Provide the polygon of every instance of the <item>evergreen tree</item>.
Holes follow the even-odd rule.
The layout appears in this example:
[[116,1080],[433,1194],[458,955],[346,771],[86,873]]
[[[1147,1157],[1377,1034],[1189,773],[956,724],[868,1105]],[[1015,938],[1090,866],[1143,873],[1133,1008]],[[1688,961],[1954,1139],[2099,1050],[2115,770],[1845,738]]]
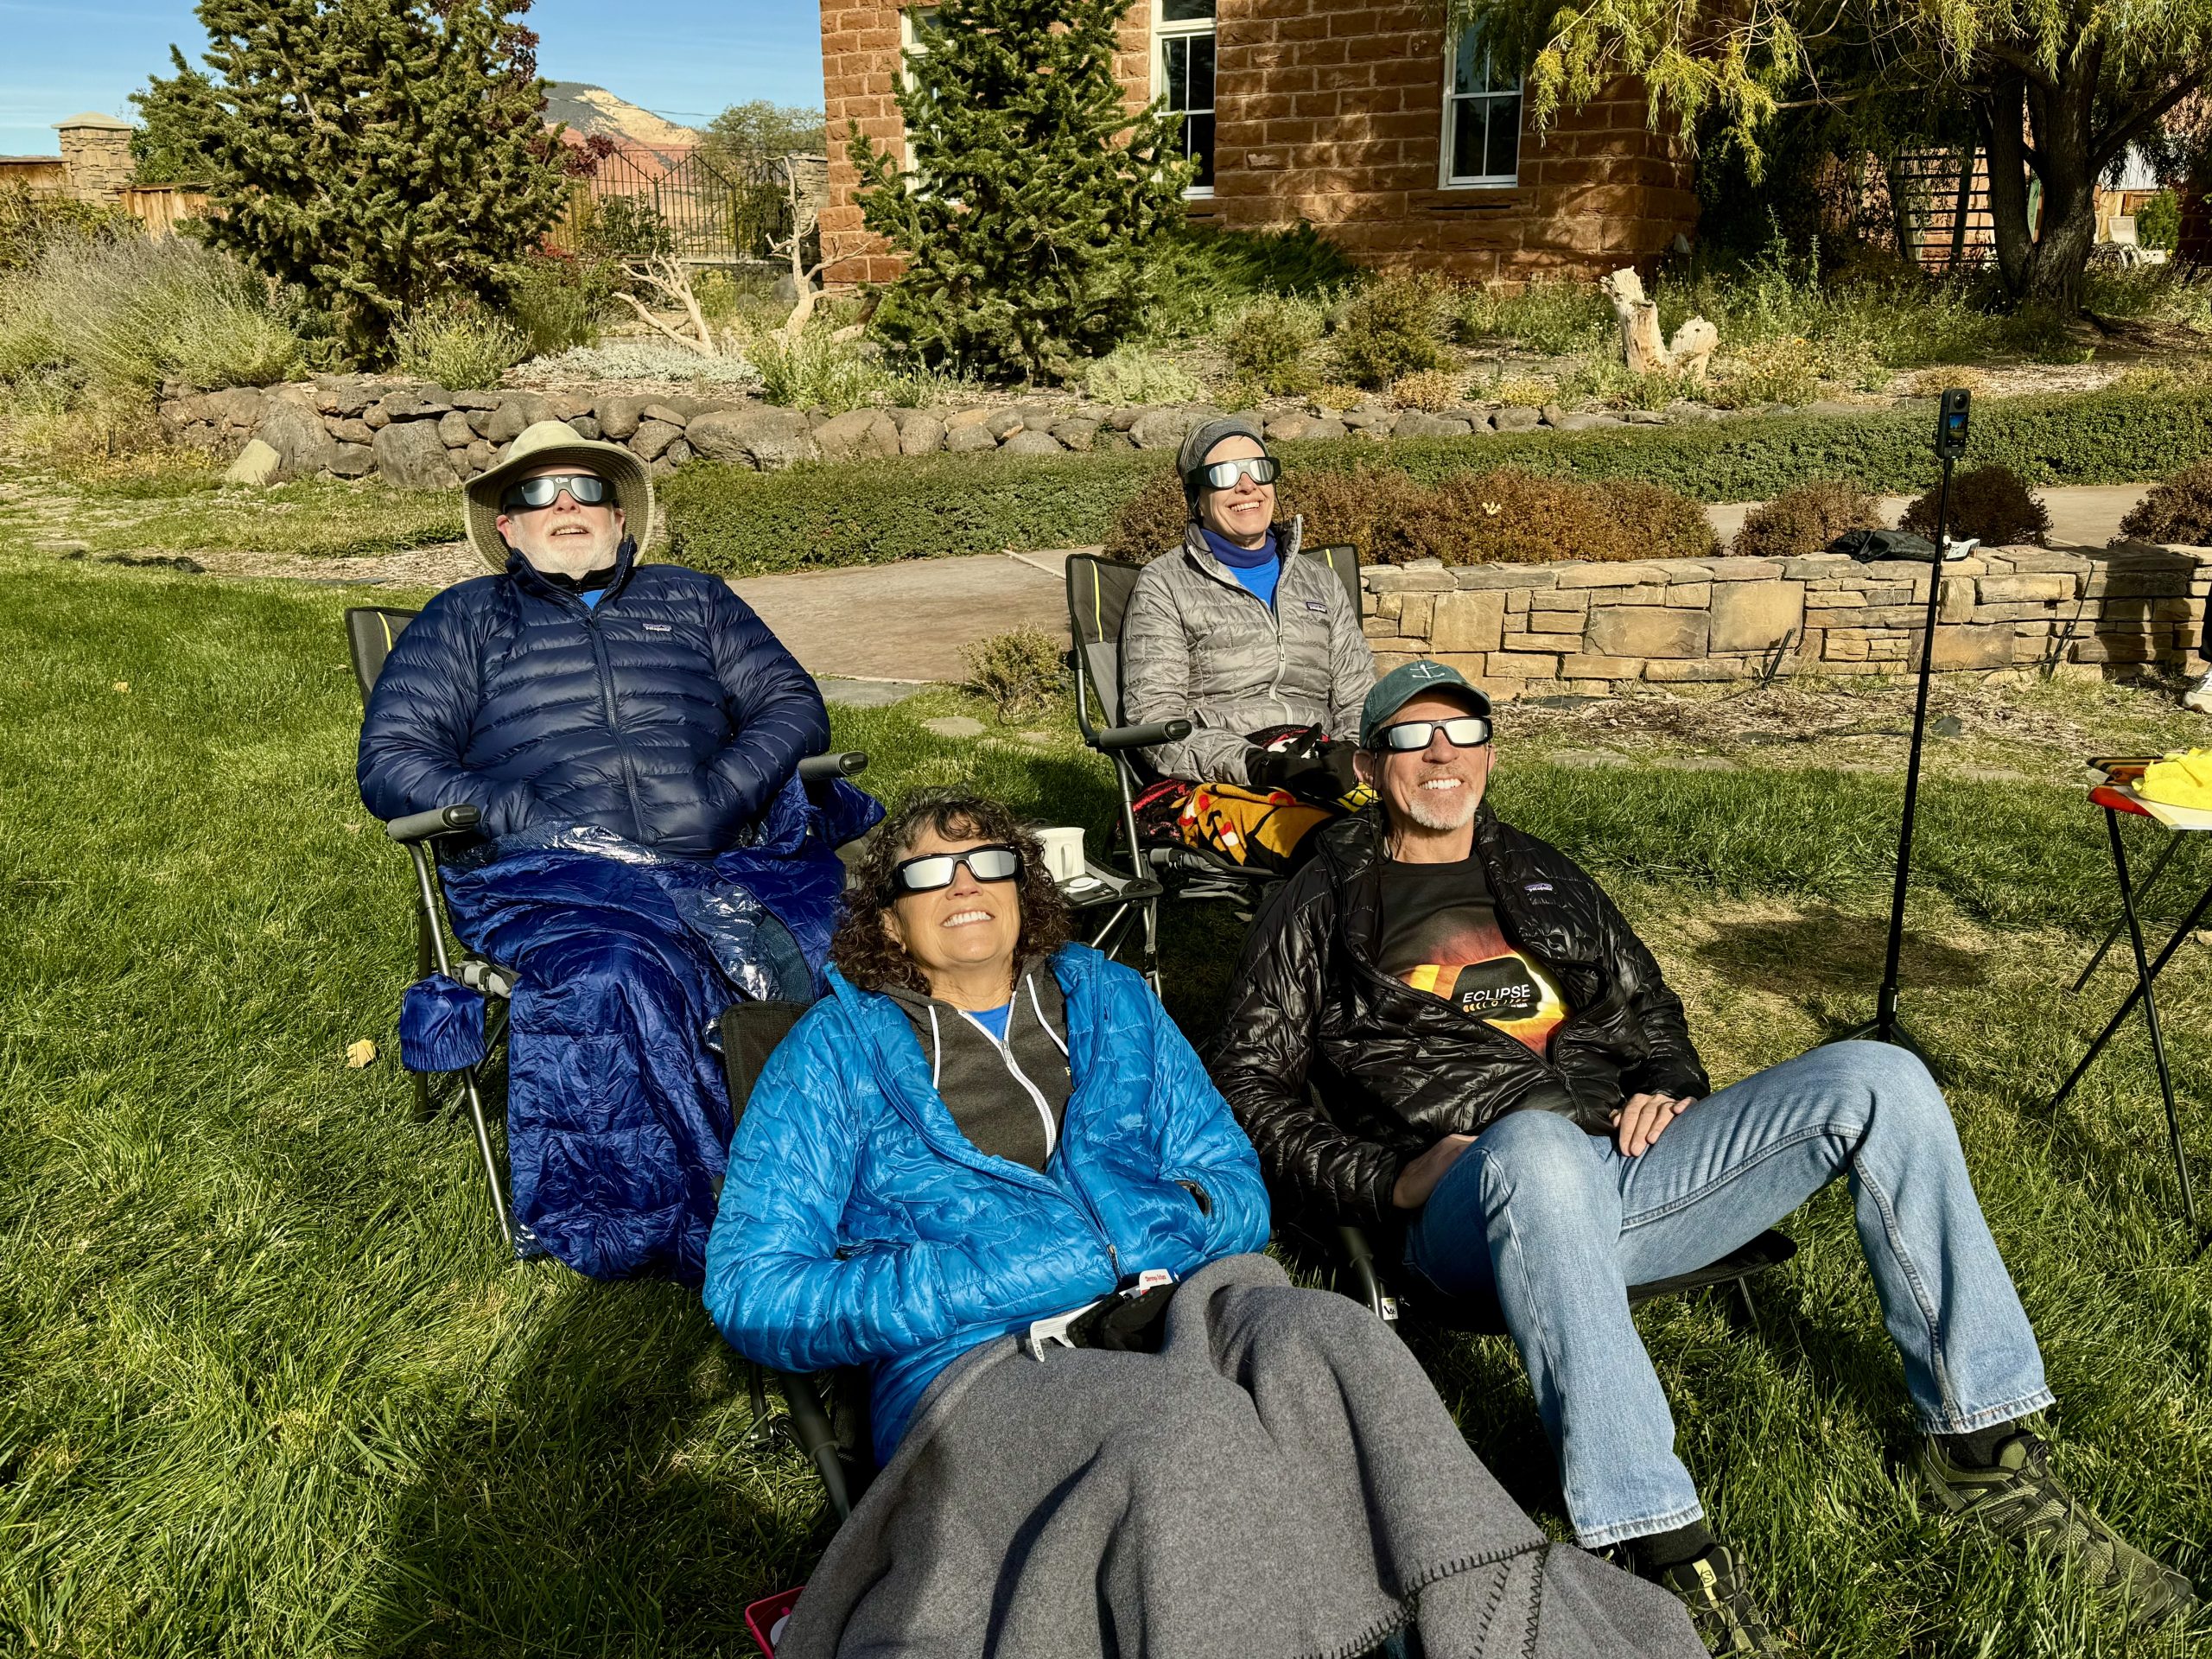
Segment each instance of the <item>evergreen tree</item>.
[[1133,117],[1112,72],[1116,27],[1128,0],[944,0],[925,25],[899,96],[909,153],[906,170],[852,127],[847,150],[861,175],[863,223],[906,257],[906,269],[876,314],[877,332],[926,362],[993,374],[1066,376],[1080,357],[1105,352],[1137,324],[1144,302],[1140,248],[1179,218],[1191,164],[1175,157],[1178,116],[1158,105]]
[[333,315],[347,350],[372,361],[388,356],[391,334],[410,308],[453,296],[499,296],[513,265],[535,247],[566,200],[556,144],[542,125],[543,84],[536,75],[536,36],[518,21],[529,0],[200,0],[217,117],[206,139],[213,210],[205,234],[270,277],[305,289],[311,302]]
[[174,46],[169,53],[176,73],[173,78],[149,77],[147,91],[130,95],[140,112],[141,124],[131,138],[135,181],[141,184],[206,183],[215,176],[217,168],[207,148],[210,135],[223,118],[212,79],[188,66]]

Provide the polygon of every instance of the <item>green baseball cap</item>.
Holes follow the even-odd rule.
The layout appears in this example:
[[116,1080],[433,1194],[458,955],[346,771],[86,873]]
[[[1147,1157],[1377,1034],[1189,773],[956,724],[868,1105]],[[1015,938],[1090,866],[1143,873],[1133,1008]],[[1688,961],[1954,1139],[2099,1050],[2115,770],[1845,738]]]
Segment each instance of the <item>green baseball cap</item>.
[[1376,733],[1408,702],[1423,695],[1454,696],[1467,703],[1471,713],[1488,719],[1491,714],[1491,699],[1453,667],[1433,661],[1422,660],[1400,665],[1380,678],[1368,694],[1363,706],[1360,726],[1360,747],[1373,749]]

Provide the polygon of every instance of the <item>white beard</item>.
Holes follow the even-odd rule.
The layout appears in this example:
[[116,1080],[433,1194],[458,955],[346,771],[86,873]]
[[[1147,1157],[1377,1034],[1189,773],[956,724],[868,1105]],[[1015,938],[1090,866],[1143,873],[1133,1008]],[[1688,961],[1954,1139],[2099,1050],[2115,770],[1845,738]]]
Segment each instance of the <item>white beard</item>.
[[1458,789],[1446,791],[1414,787],[1406,807],[1407,815],[1424,829],[1435,831],[1453,831],[1465,826],[1474,816],[1480,804],[1477,790],[1463,779]]
[[550,545],[525,551],[525,557],[532,566],[542,573],[581,578],[594,570],[613,566],[620,538],[594,537],[562,537]]

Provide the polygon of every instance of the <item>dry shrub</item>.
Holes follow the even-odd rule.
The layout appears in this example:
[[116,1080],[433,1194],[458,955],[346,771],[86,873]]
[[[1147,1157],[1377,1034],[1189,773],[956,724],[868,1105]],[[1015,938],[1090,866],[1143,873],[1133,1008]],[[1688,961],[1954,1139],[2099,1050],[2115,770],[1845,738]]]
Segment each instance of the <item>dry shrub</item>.
[[1357,408],[1371,400],[1372,395],[1358,387],[1340,384],[1326,384],[1314,389],[1308,400],[1317,409],[1327,410],[1341,410]]
[[1616,480],[1591,486],[1612,514],[1624,540],[1633,543],[1637,550],[1622,556],[1630,558],[1706,558],[1719,553],[1718,540],[1703,505],[1665,486],[1630,480]]
[[1145,563],[1163,552],[1181,545],[1190,518],[1183,486],[1172,465],[1154,474],[1118,514],[1103,550],[1109,557]]
[[1398,468],[1362,463],[1349,471],[1321,470],[1289,474],[1277,487],[1281,517],[1304,516],[1304,543],[1311,547],[1351,544],[1357,549],[1363,563],[1397,563],[1420,555],[1414,542],[1415,528],[1429,508],[1431,493]]
[[1332,344],[1337,365],[1346,380],[1377,390],[1414,372],[1442,368],[1449,359],[1441,339],[1449,321],[1450,289],[1441,278],[1430,272],[1388,273],[1359,290],[1345,307]]
[[2203,461],[2153,486],[2142,501],[2120,521],[2121,537],[2173,545],[2212,546],[2212,463]]
[[[1663,486],[1624,479],[1591,483],[1504,468],[1482,474],[1459,473],[1432,489],[1389,465],[1363,462],[1348,470],[1300,468],[1286,474],[1278,487],[1278,518],[1302,516],[1306,547],[1352,544],[1366,564],[1393,563],[1433,556],[1448,564],[1708,557],[1719,550],[1708,519],[1699,503]],[[1171,472],[1152,478],[1121,515],[1105,546],[1108,556],[1142,562],[1180,544],[1187,518],[1180,486]]]
[[1439,486],[1413,524],[1418,552],[1454,564],[1582,560],[1614,561],[1711,556],[1715,539],[1700,505],[1659,486],[1622,480],[1589,483],[1503,468],[1483,474],[1455,475]]
[[963,647],[963,658],[971,676],[969,688],[989,700],[1001,724],[1043,711],[1063,695],[1066,683],[1061,648],[1052,638],[1039,629],[1026,626],[988,637]]
[[1822,552],[1836,537],[1853,529],[1883,527],[1876,497],[1845,480],[1818,480],[1787,492],[1750,512],[1730,549],[1737,556],[1770,557],[1802,556]]
[[[1950,540],[1977,539],[1985,546],[2045,544],[2051,521],[2047,509],[2017,474],[2003,466],[1986,466],[1955,474],[1952,481],[1945,533]],[[1939,492],[1932,489],[1915,500],[1906,510],[1899,528],[1934,539]]]
[[1510,406],[1539,408],[1557,399],[1560,394],[1558,386],[1552,381],[1529,377],[1509,377],[1499,379],[1488,391],[1488,396],[1499,404]]
[[1461,402],[1461,378],[1445,369],[1430,369],[1400,377],[1390,387],[1391,397],[1401,407],[1412,408],[1433,413]]

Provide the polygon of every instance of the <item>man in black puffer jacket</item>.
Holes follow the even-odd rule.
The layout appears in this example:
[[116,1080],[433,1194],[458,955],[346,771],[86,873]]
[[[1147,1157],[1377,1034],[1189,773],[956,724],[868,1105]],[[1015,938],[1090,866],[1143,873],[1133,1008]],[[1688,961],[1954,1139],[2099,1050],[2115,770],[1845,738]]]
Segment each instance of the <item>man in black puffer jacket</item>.
[[1274,897],[1253,929],[1229,1014],[1207,1054],[1210,1070],[1255,1145],[1279,1204],[1311,1221],[1402,1226],[1406,1268],[1448,1295],[1495,1295],[1529,1371],[1580,1543],[1624,1547],[1631,1566],[1677,1591],[1719,1652],[1779,1652],[1748,1597],[1740,1562],[1707,1531],[1660,1384],[1629,1316],[1625,1288],[1706,1266],[1756,1236],[1840,1174],[1853,1188],[1862,1243],[1924,1435],[1915,1462],[1935,1498],[2126,1596],[2146,1624],[2187,1610],[2190,1587],[2120,1540],[2061,1486],[2024,1418],[2051,1403],[2036,1341],[1977,1203],[1945,1101],[1922,1064],[1904,1050],[1862,1041],[1824,1046],[1714,1093],[1657,963],[1599,886],[1567,856],[1500,821],[1482,799],[1494,760],[1488,699],[1448,666],[1415,662],[1383,677],[1363,707],[1358,768],[1379,796],[1375,808],[1320,830],[1317,854]]
[[[733,1118],[705,1027],[740,995],[808,1000],[825,956],[842,874],[832,848],[880,810],[842,782],[813,799],[794,782],[799,760],[828,747],[829,719],[816,683],[721,579],[676,565],[639,562],[654,516],[649,478],[635,455],[555,421],[523,431],[501,461],[465,488],[468,538],[495,571],[440,593],[397,639],[371,696],[361,734],[357,775],[364,803],[385,820],[454,804],[480,808],[485,840],[447,871],[448,912],[465,943],[520,972],[512,1007],[507,1135],[519,1242],[597,1277],[655,1273],[696,1281]],[[425,981],[402,1007],[402,1052],[439,1001],[466,996],[459,987]]]

